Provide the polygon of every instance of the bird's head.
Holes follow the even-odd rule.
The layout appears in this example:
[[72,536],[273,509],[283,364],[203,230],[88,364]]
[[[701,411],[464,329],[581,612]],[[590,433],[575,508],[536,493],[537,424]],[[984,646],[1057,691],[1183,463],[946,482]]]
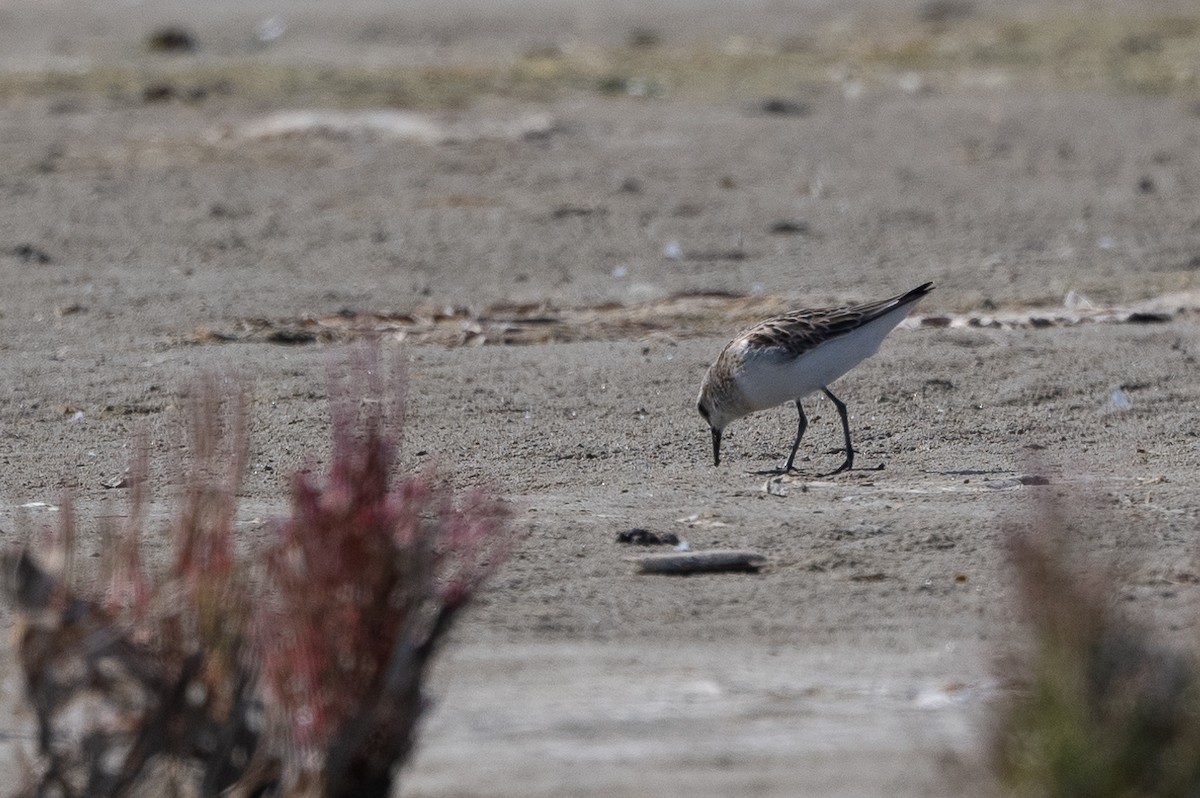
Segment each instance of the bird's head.
[[722,383],[714,379],[711,372],[706,376],[697,400],[697,410],[711,428],[714,466],[718,466],[720,462],[720,447],[723,430],[729,423],[745,414],[737,411],[739,403],[730,401],[729,390],[721,390]]

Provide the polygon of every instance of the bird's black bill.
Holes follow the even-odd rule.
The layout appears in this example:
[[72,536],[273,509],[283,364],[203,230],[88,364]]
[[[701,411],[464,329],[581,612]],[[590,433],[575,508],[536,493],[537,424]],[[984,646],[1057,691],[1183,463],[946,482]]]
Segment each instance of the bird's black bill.
[[712,433],[714,466],[719,466],[720,462],[720,450],[722,430],[715,428],[710,429]]

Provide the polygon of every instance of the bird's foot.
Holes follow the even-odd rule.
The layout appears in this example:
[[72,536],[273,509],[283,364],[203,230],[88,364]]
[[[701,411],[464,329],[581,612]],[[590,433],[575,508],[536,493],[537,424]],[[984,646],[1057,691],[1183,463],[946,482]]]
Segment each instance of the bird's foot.
[[772,476],[777,477],[786,475],[792,473],[798,473],[798,470],[793,467],[789,468],[781,468],[758,470],[748,470],[744,472],[749,475],[760,476]]
[[847,461],[836,469],[830,472],[824,474],[818,475],[818,478],[824,478],[833,476],[841,473],[854,472],[876,472],[884,470],[885,466],[882,462],[873,467],[865,467],[854,468],[851,461]]

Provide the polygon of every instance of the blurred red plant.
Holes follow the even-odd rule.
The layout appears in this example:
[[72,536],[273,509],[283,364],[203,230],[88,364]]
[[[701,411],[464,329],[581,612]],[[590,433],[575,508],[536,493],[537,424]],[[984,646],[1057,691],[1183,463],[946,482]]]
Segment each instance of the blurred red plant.
[[391,438],[377,370],[368,358],[350,372],[365,379],[374,396],[355,408],[352,391],[335,392],[332,399],[334,444],[330,473],[322,486],[302,472],[293,477],[291,515],[279,524],[277,541],[267,558],[269,572],[278,592],[275,606],[261,619],[264,674],[275,719],[286,727],[292,743],[284,759],[286,776],[303,784],[319,778],[324,795],[388,795],[394,764],[409,756],[422,703],[420,686],[438,641],[485,581],[506,558],[513,542],[508,505],[483,489],[471,490],[458,503],[433,470],[403,479],[393,488],[390,472],[400,432],[398,424]]
[[2,557],[7,593],[18,609],[17,652],[38,724],[38,758],[29,782],[18,794],[85,796],[126,795],[161,760],[203,762],[196,779],[201,793],[214,794],[234,783],[259,737],[250,720],[254,712],[253,671],[246,667],[248,594],[232,560],[236,493],[245,460],[245,396],[236,393],[231,408],[222,409],[221,390],[213,378],[193,387],[190,439],[192,462],[169,533],[176,550],[165,568],[152,569],[145,563],[140,545],[147,504],[147,444],[139,437],[129,475],[130,513],[119,530],[103,529],[104,555],[97,587],[72,586],[77,532],[72,502],[64,500],[58,544],[63,565],[58,574],[43,569],[28,550],[8,550]]
[[[45,570],[24,550],[6,552],[3,561],[8,591],[22,621],[17,648],[39,724],[39,773],[25,794],[120,795],[154,777],[157,759],[186,763],[200,795],[262,795],[385,796],[392,792],[397,769],[412,750],[424,701],[422,688],[431,659],[452,623],[509,553],[515,540],[509,505],[489,491],[477,488],[458,498],[432,468],[393,484],[392,470],[403,427],[404,372],[395,368],[391,393],[384,388],[377,347],[361,349],[343,373],[331,380],[334,444],[329,476],[321,483],[304,472],[293,476],[290,514],[276,524],[277,537],[256,559],[265,564],[268,588],[251,588],[250,566],[234,556],[236,496],[247,458],[245,394],[223,407],[215,380],[203,382],[193,396],[192,461],[170,531],[176,550],[169,566],[157,573],[145,563],[139,544],[146,506],[147,446],[140,440],[131,473],[131,512],[121,531],[106,537],[105,563],[99,589],[88,592]],[[82,700],[112,709],[80,724],[79,713],[67,711]],[[69,563],[76,529],[68,511],[60,535]]]

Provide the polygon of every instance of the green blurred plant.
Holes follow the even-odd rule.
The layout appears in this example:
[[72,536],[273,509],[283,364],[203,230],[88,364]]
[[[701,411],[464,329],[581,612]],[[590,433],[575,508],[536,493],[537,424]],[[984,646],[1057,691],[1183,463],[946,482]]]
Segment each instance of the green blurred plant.
[[1194,657],[1171,651],[1153,642],[1151,632],[1117,609],[1113,575],[1076,569],[1067,539],[1068,526],[1058,507],[1050,506],[1033,529],[1014,532],[1009,536],[1019,598],[1031,637],[1028,648],[1008,661],[1019,685],[1001,702],[992,747],[993,766],[1003,786],[1013,795],[1091,798],[1136,798],[1142,796],[1200,796],[1200,667]]

